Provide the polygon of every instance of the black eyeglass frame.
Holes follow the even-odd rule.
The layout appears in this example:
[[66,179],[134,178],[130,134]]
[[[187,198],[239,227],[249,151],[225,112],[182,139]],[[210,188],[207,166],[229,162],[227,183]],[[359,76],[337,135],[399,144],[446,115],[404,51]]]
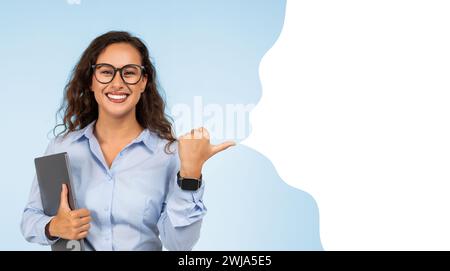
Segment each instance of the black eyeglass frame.
[[[97,64],[90,65],[93,70],[93,75],[98,82],[102,84],[107,84],[111,83],[114,79],[116,75],[117,72],[119,71],[120,76],[124,83],[128,85],[134,85],[140,82],[145,71],[145,67],[143,65],[131,64],[124,65],[122,68],[117,68],[110,64],[106,63],[99,63]],[[141,73],[139,79],[134,83],[128,83],[124,78],[122,72],[122,70],[130,66],[133,67],[138,67],[141,71]],[[95,71],[98,66],[107,66],[111,67],[114,71],[114,73],[110,81],[106,82],[103,82],[98,79]]]

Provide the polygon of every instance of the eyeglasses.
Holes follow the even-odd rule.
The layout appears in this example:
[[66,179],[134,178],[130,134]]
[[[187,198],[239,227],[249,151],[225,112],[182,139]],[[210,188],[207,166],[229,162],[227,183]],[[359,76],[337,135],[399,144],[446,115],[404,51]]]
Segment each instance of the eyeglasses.
[[132,85],[136,84],[141,80],[145,67],[140,65],[132,64],[125,65],[121,68],[116,68],[110,64],[104,63],[101,63],[92,65],[94,72],[94,76],[99,83],[106,84],[112,82],[118,70],[122,79],[126,84]]

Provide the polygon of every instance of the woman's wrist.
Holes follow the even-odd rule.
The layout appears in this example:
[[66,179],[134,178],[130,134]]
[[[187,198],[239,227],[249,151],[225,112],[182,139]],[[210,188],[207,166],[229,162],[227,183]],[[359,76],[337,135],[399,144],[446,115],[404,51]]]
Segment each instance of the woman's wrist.
[[45,232],[46,236],[48,239],[53,241],[54,240],[58,239],[58,237],[53,235],[52,232],[51,227],[52,229],[51,225],[53,221],[54,223],[54,218],[53,218],[46,224],[45,228]]
[[185,178],[193,178],[197,179],[200,178],[202,169],[202,166],[192,166],[184,165],[182,164],[180,168],[180,175]]

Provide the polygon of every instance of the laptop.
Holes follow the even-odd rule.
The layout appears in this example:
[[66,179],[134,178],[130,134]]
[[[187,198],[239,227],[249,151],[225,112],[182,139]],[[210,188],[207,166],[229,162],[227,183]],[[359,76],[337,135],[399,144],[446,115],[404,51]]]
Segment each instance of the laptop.
[[[69,205],[72,210],[78,209],[76,198],[71,188],[73,187],[68,153],[64,152],[51,155],[35,158],[35,166],[42,202],[44,213],[49,216],[56,216],[60,203],[60,196],[63,182],[68,188],[68,201]],[[56,243],[51,246],[52,251],[85,251],[85,239],[77,240],[68,240],[60,238]]]

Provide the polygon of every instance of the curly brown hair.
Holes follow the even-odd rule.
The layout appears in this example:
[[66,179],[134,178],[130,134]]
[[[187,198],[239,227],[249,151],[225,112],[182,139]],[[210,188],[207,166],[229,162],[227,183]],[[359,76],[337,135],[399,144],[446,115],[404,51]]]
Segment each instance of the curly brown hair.
[[[160,138],[168,140],[164,151],[169,152],[169,148],[172,143],[176,141],[171,122],[169,121],[170,117],[165,114],[165,102],[160,94],[157,86],[156,73],[155,68],[151,62],[148,50],[145,44],[138,38],[127,32],[121,31],[110,31],[94,39],[83,53],[79,61],[74,68],[65,89],[64,99],[62,104],[57,113],[62,117],[62,123],[56,125],[53,130],[54,136],[65,135],[70,132],[82,129],[90,123],[98,118],[98,105],[92,91],[90,91],[93,73],[91,65],[96,63],[98,57],[103,50],[108,46],[115,43],[127,43],[135,47],[140,53],[144,69],[144,73],[147,77],[147,83],[144,91],[136,107],[136,119],[141,126],[157,134]],[[55,130],[62,125],[63,130],[57,135]]]

